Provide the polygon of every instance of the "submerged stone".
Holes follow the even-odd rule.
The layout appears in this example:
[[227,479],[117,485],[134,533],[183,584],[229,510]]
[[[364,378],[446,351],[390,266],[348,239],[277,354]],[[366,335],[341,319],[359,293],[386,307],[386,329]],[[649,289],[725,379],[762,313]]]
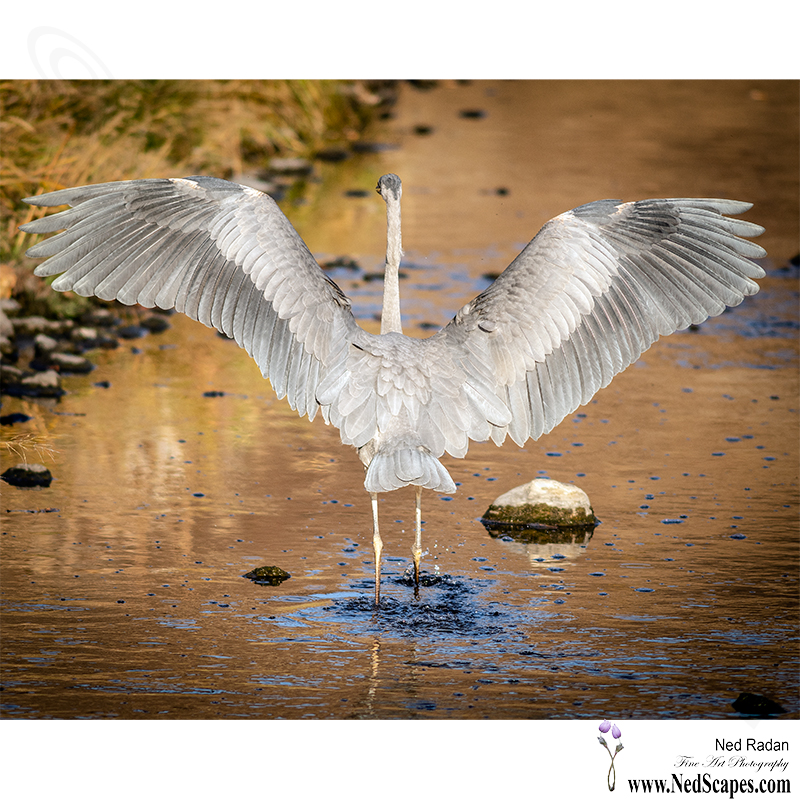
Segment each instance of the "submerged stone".
[[118,336],[124,339],[135,339],[144,337],[149,333],[148,329],[142,325],[129,325],[119,328],[117,331]]
[[95,369],[95,365],[85,357],[67,353],[55,352],[50,355],[49,360],[50,364],[55,367],[62,373],[87,374]]
[[53,370],[48,370],[31,375],[26,375],[23,371],[3,368],[2,393],[10,396],[23,397],[27,396],[34,397],[62,397],[66,392],[61,388],[59,374]]
[[737,698],[731,705],[738,712],[742,714],[763,717],[783,714],[787,711],[779,704],[767,697],[749,692],[741,692]]
[[497,531],[506,532],[513,536],[515,532],[538,529],[554,533],[563,532],[571,535],[576,532],[593,530],[597,523],[587,495],[578,487],[543,478],[537,478],[526,484],[516,487],[500,496],[491,504],[480,520],[490,532]]
[[160,314],[154,314],[141,320],[141,327],[145,328],[151,333],[160,333],[165,331],[171,327],[165,316]]
[[7,415],[0,416],[0,425],[12,425],[29,421],[33,417],[19,412],[15,412]]
[[48,487],[52,481],[53,477],[49,470],[43,464],[26,464],[24,463],[8,469],[0,475],[0,478],[11,485],[24,488],[39,487]]
[[257,583],[264,585],[278,585],[292,576],[289,573],[277,566],[272,565],[270,566],[262,566],[248,572],[243,577],[250,579]]
[[88,326],[96,326],[108,328],[120,325],[120,318],[111,309],[103,308],[92,308],[85,312],[80,317],[80,324]]

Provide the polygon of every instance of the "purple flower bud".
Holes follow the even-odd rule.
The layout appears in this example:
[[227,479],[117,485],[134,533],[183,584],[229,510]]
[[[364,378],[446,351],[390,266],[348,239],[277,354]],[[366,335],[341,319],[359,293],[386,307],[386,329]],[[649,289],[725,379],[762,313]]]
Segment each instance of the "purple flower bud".
[[600,724],[599,729],[602,733],[607,733],[611,728],[611,723],[610,723],[606,720],[605,720]]
[[611,729],[612,735],[615,739],[619,739],[621,736],[621,732],[617,725],[615,723]]

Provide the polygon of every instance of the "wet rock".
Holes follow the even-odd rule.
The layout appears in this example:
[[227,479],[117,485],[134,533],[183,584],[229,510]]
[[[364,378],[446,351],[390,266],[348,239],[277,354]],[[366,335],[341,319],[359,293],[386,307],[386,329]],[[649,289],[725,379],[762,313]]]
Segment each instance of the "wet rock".
[[459,112],[459,116],[464,119],[483,119],[486,115],[486,111],[479,109],[464,109]]
[[292,576],[280,567],[273,566],[261,566],[243,575],[243,577],[250,579],[256,583],[263,585],[278,585]]
[[52,481],[52,475],[48,469],[42,464],[24,464],[24,463],[8,469],[0,475],[0,478],[11,485],[24,488],[39,487],[48,487]]
[[11,514],[15,513],[28,514],[51,513],[57,513],[61,510],[59,508],[51,507],[39,509],[7,509],[5,513]]
[[82,326],[78,326],[73,329],[70,334],[70,339],[74,349],[80,352],[84,352],[98,348],[107,349],[114,349],[120,345],[116,338],[105,330],[100,330],[96,327]]
[[0,309],[7,314],[15,315],[21,310],[21,304],[16,300],[12,298],[0,298]]
[[160,333],[170,328],[170,324],[163,315],[155,314],[145,318],[141,322],[141,326],[151,333]]
[[383,142],[357,141],[351,145],[352,152],[360,154],[369,153],[380,153],[396,149],[398,147],[391,143]]
[[13,318],[12,323],[14,329],[15,335],[34,337],[38,334],[43,333],[56,335],[63,334],[73,327],[73,323],[68,320],[49,320],[40,316],[31,316],[29,317]]
[[114,312],[109,309],[101,308],[93,308],[81,315],[80,321],[83,326],[109,328],[114,327],[120,324],[120,319]]
[[6,383],[19,382],[25,374],[23,370],[10,364],[2,363],[0,366],[0,383]]
[[12,357],[16,350],[16,346],[13,337],[8,337],[0,335],[0,353],[7,357]]
[[52,365],[47,357],[44,358],[36,357],[29,362],[29,368],[34,371],[39,372],[45,371],[51,369]]
[[97,338],[84,344],[84,346],[80,348],[81,351],[85,351],[98,348],[110,350],[111,349],[115,349],[120,346],[117,338],[112,335],[100,333]]
[[95,341],[98,337],[98,333],[97,328],[85,326],[78,326],[71,331],[70,338],[72,341],[82,346],[86,343]]
[[38,357],[42,357],[55,351],[58,346],[58,340],[53,337],[43,333],[39,333],[34,338],[34,343],[35,351]]
[[270,160],[269,165],[271,171],[282,174],[305,175],[311,173],[313,166],[309,160],[301,157],[275,157]]
[[433,79],[412,79],[408,81],[409,85],[416,89],[424,91],[433,89],[439,86],[439,80]]
[[527,484],[521,485],[498,497],[489,507],[481,520],[487,528],[503,526],[514,528],[574,529],[593,528],[597,523],[587,495],[582,490],[575,486],[548,479],[538,478]]
[[149,333],[148,329],[142,325],[130,325],[119,328],[116,333],[123,339],[132,339],[141,338],[145,336]]
[[79,374],[87,374],[93,370],[95,366],[92,362],[82,356],[66,353],[55,352],[50,354],[49,359],[50,364],[62,373]]
[[346,269],[354,271],[358,271],[360,268],[357,262],[351,258],[343,257],[339,257],[325,262],[321,264],[322,269],[326,270],[329,269]]
[[0,390],[5,395],[20,397],[24,396],[31,397],[62,397],[66,392],[60,385],[60,378],[57,372],[53,370],[47,370],[34,374],[27,374],[15,368],[4,367],[2,371],[2,384]]
[[47,329],[49,330],[47,320],[43,317],[35,316],[27,317],[15,318],[11,320],[15,336],[34,336],[37,334],[42,333]]
[[322,161],[334,163],[343,161],[349,158],[350,154],[347,150],[342,148],[331,147],[329,148],[325,148],[315,153],[315,158],[316,158]]
[[14,327],[11,321],[6,314],[4,310],[0,307],[0,337],[11,338],[14,334]]
[[741,692],[738,697],[731,705],[738,712],[742,714],[764,717],[787,713],[785,709],[779,704],[767,697],[749,692]]
[[19,412],[15,412],[7,415],[0,416],[0,425],[12,425],[29,421],[33,417]]

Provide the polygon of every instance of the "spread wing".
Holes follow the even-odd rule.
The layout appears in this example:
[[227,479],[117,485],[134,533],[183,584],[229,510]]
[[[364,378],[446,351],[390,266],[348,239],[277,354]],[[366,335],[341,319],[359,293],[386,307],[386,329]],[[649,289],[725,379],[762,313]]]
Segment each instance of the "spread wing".
[[723,214],[740,214],[752,206],[744,202],[710,199],[665,199],[623,203],[611,200],[589,203],[551,220],[489,288],[461,309],[452,321],[430,339],[440,353],[447,353],[462,369],[466,381],[492,382],[496,395],[510,411],[510,423],[490,426],[491,438],[499,445],[507,434],[519,444],[548,432],[568,414],[587,402],[660,337],[719,314],[759,290],[754,280],[766,273],[750,259],[766,256],[762,247],[738,237],[757,237],[764,229],[750,222],[726,218]]
[[[66,189],[28,198],[26,202],[39,206],[70,205],[68,210],[27,223],[21,228],[30,234],[67,230],[28,249],[30,257],[50,257],[35,269],[36,276],[60,275],[52,284],[56,290],[163,309],[175,309],[230,336],[253,357],[280,397],[286,396],[292,408],[312,419],[320,407],[315,395],[318,384],[331,369],[340,369],[352,340],[362,333],[341,290],[323,273],[306,246],[272,198],[253,189],[219,179],[199,176],[182,179],[133,180]],[[321,411],[328,421],[326,406]]]

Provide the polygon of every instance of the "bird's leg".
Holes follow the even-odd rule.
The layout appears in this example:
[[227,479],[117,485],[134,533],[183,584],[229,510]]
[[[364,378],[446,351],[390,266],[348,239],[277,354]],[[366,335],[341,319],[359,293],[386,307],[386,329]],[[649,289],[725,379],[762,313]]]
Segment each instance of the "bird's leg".
[[375,566],[375,603],[376,609],[379,605],[380,597],[380,559],[383,546],[379,532],[378,517],[378,497],[377,493],[371,493],[373,517],[373,543]]
[[422,536],[421,527],[421,506],[422,486],[415,486],[416,494],[415,525],[415,541],[412,550],[412,555],[414,563],[414,593],[415,599],[419,599],[419,583],[420,563],[422,555],[422,547],[421,540]]

